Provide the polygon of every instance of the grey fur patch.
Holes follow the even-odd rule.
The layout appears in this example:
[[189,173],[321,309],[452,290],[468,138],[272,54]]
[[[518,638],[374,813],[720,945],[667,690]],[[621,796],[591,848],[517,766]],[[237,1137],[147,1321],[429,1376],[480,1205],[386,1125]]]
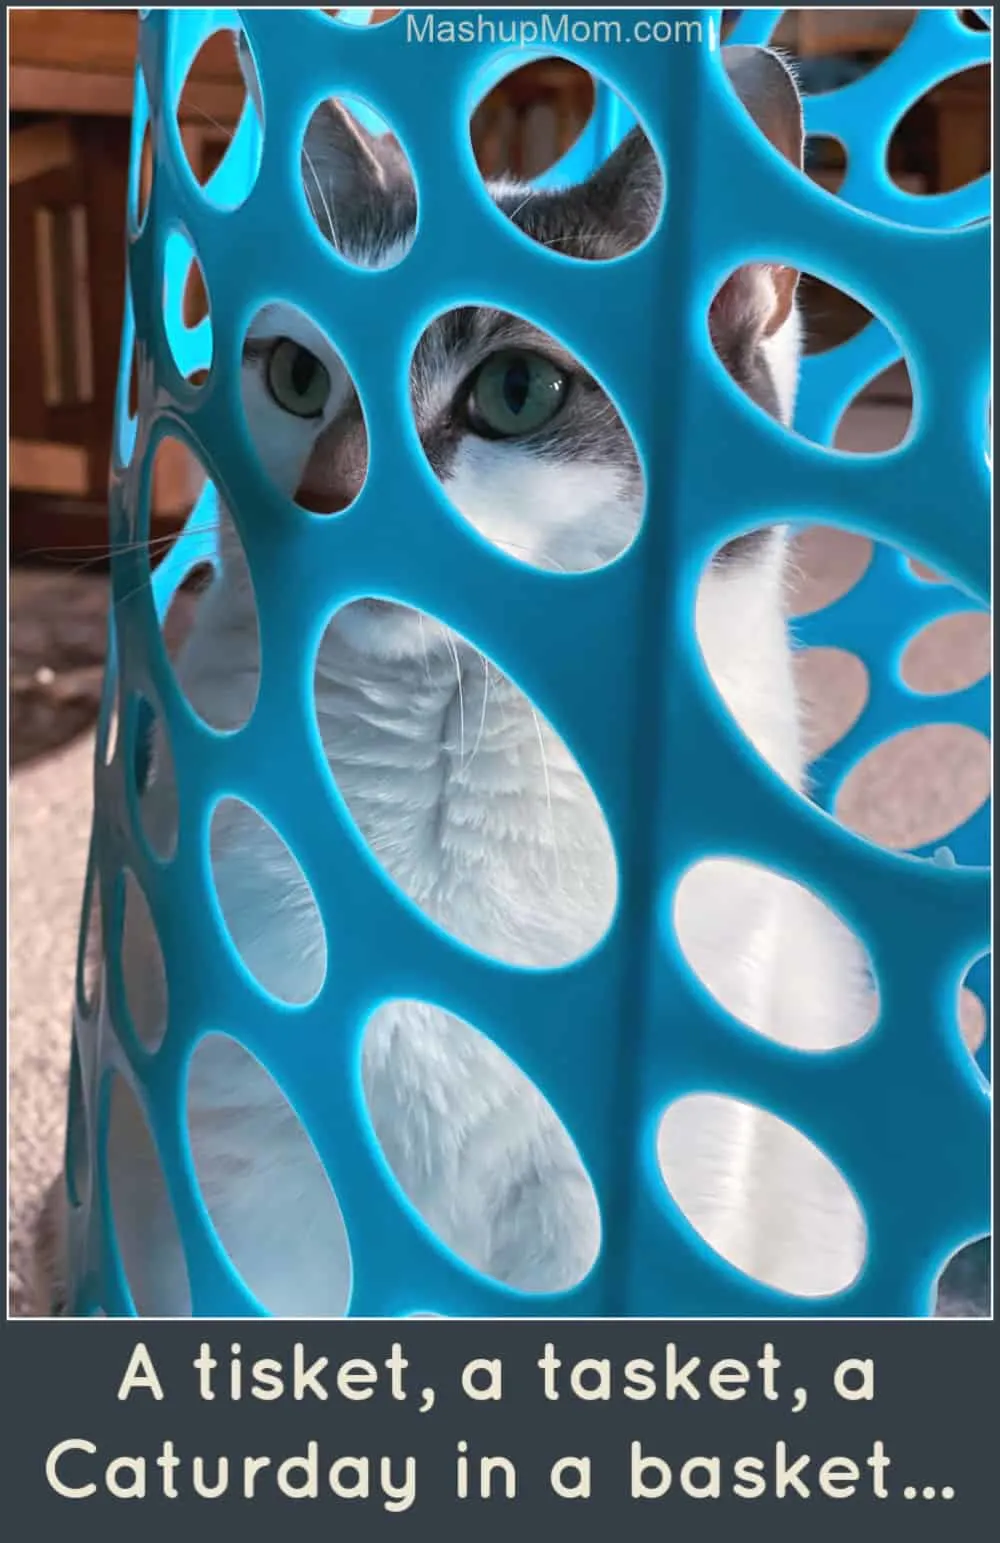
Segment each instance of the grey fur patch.
[[724,63],[732,87],[756,125],[774,147],[793,164],[801,165],[803,147],[804,121],[801,102],[793,75],[780,54],[772,50],[743,45],[729,45],[723,52]]
[[325,102],[316,111],[306,131],[302,155],[302,177],[307,202],[321,232],[341,254],[363,266],[377,266],[381,255],[394,249],[405,250],[411,244],[416,230],[418,211],[416,190],[405,153],[391,135],[372,136],[339,103]]

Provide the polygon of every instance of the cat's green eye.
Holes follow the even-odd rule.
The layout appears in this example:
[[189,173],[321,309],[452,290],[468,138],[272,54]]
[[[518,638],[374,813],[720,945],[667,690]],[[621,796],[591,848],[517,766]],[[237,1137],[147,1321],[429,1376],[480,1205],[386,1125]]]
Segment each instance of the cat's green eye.
[[569,382],[567,376],[545,356],[525,351],[504,350],[487,359],[475,374],[468,401],[468,412],[472,430],[487,438],[516,438],[535,432],[552,420],[565,403]]
[[321,416],[330,394],[331,384],[328,372],[319,359],[306,348],[288,337],[276,341],[267,359],[266,376],[268,388],[275,402],[288,413],[303,418],[317,418]]

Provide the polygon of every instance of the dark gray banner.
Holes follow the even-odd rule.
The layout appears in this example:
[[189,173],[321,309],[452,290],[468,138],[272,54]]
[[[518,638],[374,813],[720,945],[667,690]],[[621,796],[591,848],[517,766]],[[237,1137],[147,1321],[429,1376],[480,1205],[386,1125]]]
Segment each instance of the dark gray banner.
[[56,1536],[75,1528],[112,1540],[214,1539],[231,1530],[246,1543],[290,1533],[297,1539],[455,1538],[472,1526],[478,1540],[509,1539],[513,1527],[567,1526],[581,1539],[606,1538],[611,1523],[629,1543],[668,1537],[731,1540],[739,1528],[773,1539],[883,1539],[899,1532],[911,1542],[978,1535],[994,1517],[996,1326],[990,1322],[828,1323],[459,1322],[227,1323],[24,1322],[5,1324],[4,1500],[16,1535]]

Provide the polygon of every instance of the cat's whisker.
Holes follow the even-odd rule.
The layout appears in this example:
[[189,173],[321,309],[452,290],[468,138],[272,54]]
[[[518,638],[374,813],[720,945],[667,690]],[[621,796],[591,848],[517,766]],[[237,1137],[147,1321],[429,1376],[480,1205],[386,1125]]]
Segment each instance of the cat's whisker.
[[509,217],[512,222],[516,220],[518,216],[532,199],[538,196],[538,189],[533,189],[528,192],[526,196]]
[[[60,550],[44,548],[30,549],[24,555],[29,558],[38,557],[54,559],[61,564],[65,562],[73,573],[82,572],[88,567],[100,562],[109,560],[117,552],[125,552],[146,548],[147,542],[136,542],[112,549],[107,543],[99,543],[85,544]],[[75,561],[70,555],[74,552],[91,552],[93,556]]]
[[469,760],[464,769],[467,773],[471,767],[482,742],[485,730],[490,680],[490,669],[488,660],[481,654],[480,658],[483,668],[483,692],[479,725],[475,742]]
[[513,555],[517,556],[522,555],[530,557],[535,560],[535,565],[558,572],[567,573],[571,571],[554,558],[544,554],[538,555],[532,548],[504,539],[498,540],[496,544]]
[[231,144],[235,136],[235,130],[223,124],[204,109],[199,103],[191,101],[190,107],[195,112],[211,126],[225,137],[227,144]]
[[36,556],[54,559],[59,566],[65,566],[70,576],[80,575],[96,565],[107,561],[110,555],[107,546],[96,550],[96,555],[78,562],[64,559],[61,553],[45,549],[29,552],[25,555],[29,557]]
[[527,704],[533,721],[539,748],[552,841],[556,888],[561,888],[561,870],[549,771],[542,730],[537,711],[529,701]]
[[536,244],[547,248],[551,248],[564,245],[573,245],[579,247],[591,246],[599,248],[603,246],[601,238],[597,236],[589,236],[581,232],[560,237],[555,237],[544,240],[537,240]]
[[145,578],[140,582],[124,594],[119,596],[113,597],[112,604],[113,608],[117,609],[133,600],[136,596],[143,592],[152,589],[151,578]]
[[22,555],[28,558],[41,557],[60,559],[65,553],[82,552],[89,552],[96,553],[98,557],[110,555],[110,549],[107,542],[101,543],[82,543],[60,549],[50,548],[40,548],[30,549]]
[[112,598],[112,608],[116,610],[128,603],[145,590],[149,590],[151,587],[150,579],[146,578],[124,594]]
[[[151,551],[154,555],[160,550],[169,550],[179,541],[184,540],[184,533],[169,532],[158,536],[150,536],[141,540],[113,545],[109,543],[83,543],[61,549],[45,548],[30,549],[24,553],[24,557],[42,557],[61,560],[65,554],[77,552],[92,552],[93,556],[73,565],[74,571],[80,571],[92,563],[109,560],[116,556],[142,550]],[[199,534],[218,534],[223,528],[221,522],[216,524],[199,526]]]
[[[178,538],[172,534],[156,538],[150,538],[145,542],[137,542],[114,548],[115,554],[147,549],[155,545],[162,545],[169,551]],[[127,603],[144,590],[152,588],[152,572],[124,595],[116,596],[112,595],[112,605],[115,609]],[[216,532],[222,529],[221,525],[210,527],[201,527],[200,533],[211,531]],[[199,565],[196,563],[185,577],[189,578]]]
[[465,747],[465,723],[464,700],[461,666],[456,645],[449,631],[445,630],[444,636],[455,666],[459,711],[459,732],[460,736],[459,755],[460,767],[464,763]]
[[[335,239],[335,230],[332,209],[325,193],[313,160],[303,145],[303,159],[313,177],[326,219],[328,228],[324,233],[332,243]],[[310,203],[311,211],[318,224],[317,212]]]
[[50,559],[67,568],[68,574],[72,576],[81,575],[100,564],[108,563],[114,556],[142,550],[151,550],[153,556],[161,546],[167,551],[175,538],[171,535],[162,537],[120,545],[113,548],[105,544],[96,544],[82,546],[77,550],[91,550],[95,555],[78,561],[66,560],[63,553],[52,549],[33,549],[24,555],[28,557],[42,557]]
[[433,685],[424,621],[424,615],[419,609],[416,613],[421,642],[425,674],[428,686]]
[[[171,534],[155,537],[150,537],[143,541],[122,544],[111,549],[111,555],[143,549],[150,550],[154,555],[160,552],[165,553],[172,550],[178,541],[184,539]],[[223,528],[221,524],[199,527],[198,534],[219,534]]]

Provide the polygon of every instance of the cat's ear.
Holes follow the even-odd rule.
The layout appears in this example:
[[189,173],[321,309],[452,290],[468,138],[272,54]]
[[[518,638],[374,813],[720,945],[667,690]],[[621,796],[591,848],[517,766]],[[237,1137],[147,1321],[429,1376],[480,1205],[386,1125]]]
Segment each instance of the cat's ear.
[[722,49],[723,64],[733,90],[759,129],[775,149],[800,170],[803,166],[804,124],[801,101],[795,79],[788,65],[779,53],[764,47],[733,45]]
[[637,126],[631,130],[618,147],[578,191],[588,219],[603,228],[612,230],[627,252],[648,238],[656,222],[663,199],[663,177],[658,159],[645,133]]
[[[804,130],[802,107],[794,76],[780,56],[769,49],[747,46],[732,46],[722,49],[722,58],[731,86],[752,120],[774,149],[798,169],[803,168]],[[727,279],[713,301],[710,313],[710,328],[719,340],[737,336],[752,339],[773,335],[788,318],[792,308],[799,275],[796,269],[782,264],[751,263],[741,267]]]
[[338,101],[330,99],[322,103],[309,122],[303,146],[303,175],[306,193],[318,221],[323,225],[331,210],[336,217],[337,206],[354,208],[373,204],[404,187],[412,188],[412,178],[406,157],[395,137],[389,133],[374,136]]
[[659,162],[645,134],[636,126],[603,164],[584,182],[569,188],[526,195],[526,188],[516,184],[493,184],[489,190],[496,203],[521,230],[535,241],[581,260],[601,260],[620,256],[641,244],[652,231],[662,203],[663,180]]
[[308,176],[315,176],[328,197],[354,198],[385,186],[381,165],[375,151],[373,138],[341,104],[331,99],[322,103],[311,119],[304,139],[303,158],[307,175],[307,191],[311,191]]

